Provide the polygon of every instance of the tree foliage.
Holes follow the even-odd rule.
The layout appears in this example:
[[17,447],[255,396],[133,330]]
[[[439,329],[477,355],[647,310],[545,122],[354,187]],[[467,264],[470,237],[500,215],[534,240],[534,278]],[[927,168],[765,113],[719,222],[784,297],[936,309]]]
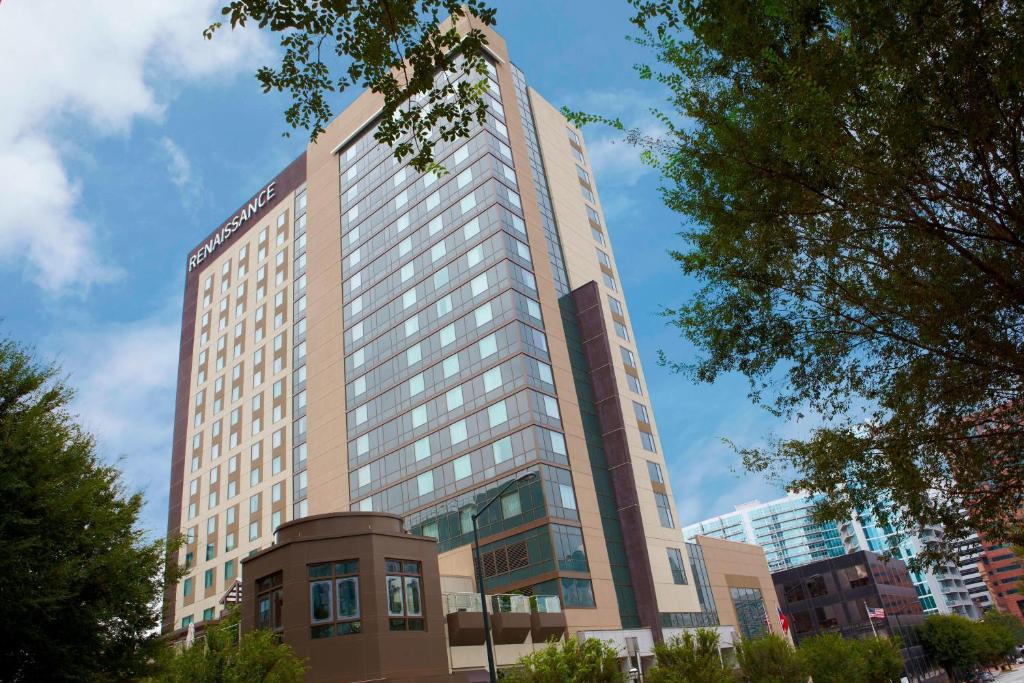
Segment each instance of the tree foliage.
[[92,437],[81,429],[67,410],[73,392],[57,378],[57,368],[40,364],[30,353],[10,340],[0,340],[0,599],[5,609],[0,629],[0,681],[71,680],[131,680],[145,673],[158,644],[155,638],[168,547],[162,542],[148,542],[138,524],[143,498],[125,491],[118,469],[100,463]]
[[235,608],[218,622],[210,625],[206,630],[204,637],[188,648],[173,647],[170,654],[163,663],[163,669],[150,683],[299,683],[304,680],[306,665],[296,657],[290,646],[280,642],[277,636],[269,631],[257,629],[238,637],[240,615]]
[[920,628],[921,641],[930,657],[940,666],[944,668],[951,680],[955,680],[955,672],[975,665],[979,660],[983,647],[979,637],[981,635],[974,622],[959,615],[929,615]]
[[[263,66],[255,74],[265,92],[288,91],[293,99],[284,116],[290,126],[307,130],[314,141],[334,116],[329,96],[353,86],[366,88],[383,96],[384,104],[380,125],[374,136],[379,142],[393,146],[399,160],[411,155],[411,163],[419,172],[434,167],[432,134],[447,141],[465,136],[473,122],[484,123],[486,80],[474,76],[487,74],[483,55],[486,38],[477,25],[494,25],[494,11],[479,0],[341,0],[308,3],[304,0],[232,0],[220,10],[233,28],[251,23],[279,35],[283,53],[279,66]],[[203,32],[209,40],[223,25],[218,21]],[[469,30],[460,33],[454,26],[459,19],[469,21]],[[441,26],[446,14],[453,22]]]
[[656,643],[654,647],[655,662],[653,667],[647,674],[645,679],[651,683],[730,683],[734,680],[731,670],[724,664],[719,649],[719,637],[715,631],[707,629],[698,629],[694,631],[684,631],[681,636],[675,637],[666,642]]
[[757,639],[744,640],[737,644],[735,649],[740,671],[739,680],[745,683],[806,683],[808,675],[795,649],[787,639],[775,634],[770,634]]
[[802,641],[797,651],[806,671],[816,683],[888,683],[900,680],[903,670],[903,662],[898,639],[879,637],[860,639],[846,638],[834,633],[825,633]]
[[515,683],[623,683],[624,679],[620,669],[616,650],[606,643],[592,638],[583,640],[568,637],[563,643],[553,642],[541,649],[520,659],[516,667],[503,672],[502,680]]
[[[902,532],[938,522],[948,533],[923,553],[924,561],[952,555],[957,540],[977,528],[993,539],[1021,542],[1024,531],[1011,513],[1024,505],[1024,328],[1024,96],[1023,5],[956,0],[843,3],[824,0],[633,0],[639,43],[652,49],[657,65],[639,67],[640,75],[668,88],[670,110],[659,114],[669,134],[658,140],[629,135],[662,174],[664,201],[689,219],[682,250],[671,253],[684,273],[702,283],[695,296],[665,313],[702,355],[694,363],[665,362],[703,382],[737,370],[749,379],[752,398],[786,419],[813,415],[822,422],[806,439],[774,440],[767,449],[740,449],[749,470],[789,478],[788,487],[825,495],[820,517],[838,519],[864,508]],[[574,116],[578,124],[599,117]]]

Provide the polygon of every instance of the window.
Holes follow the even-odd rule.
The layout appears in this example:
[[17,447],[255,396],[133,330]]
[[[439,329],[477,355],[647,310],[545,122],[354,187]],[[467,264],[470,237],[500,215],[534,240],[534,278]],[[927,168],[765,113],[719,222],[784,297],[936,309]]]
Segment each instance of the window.
[[449,428],[450,441],[453,446],[464,441],[468,438],[467,428],[465,420],[461,420],[453,424]]
[[620,353],[623,361],[625,365],[632,368],[636,368],[636,364],[635,359],[633,354],[630,350],[620,346]]
[[417,561],[392,559],[385,559],[389,628],[393,631],[424,631],[421,564]]
[[596,211],[590,206],[586,206],[586,208],[589,220],[593,223],[599,225],[601,224],[600,218]]
[[590,181],[589,175],[587,173],[584,169],[577,165],[576,167],[579,180],[589,185]]
[[646,431],[641,430],[640,433],[642,446],[646,450],[653,453],[657,452],[654,441],[653,435]]
[[596,252],[599,263],[607,268],[611,268],[611,263],[608,255],[603,251],[597,248]]
[[655,492],[654,495],[659,515],[661,525],[666,528],[674,528],[674,522],[668,498],[664,493]]
[[626,341],[630,341],[630,337],[627,329],[624,324],[618,321],[614,321],[614,327],[617,335],[622,339]]
[[346,561],[323,563],[308,566],[310,601],[311,636],[313,639],[361,633],[358,568],[358,560],[346,560]]
[[681,551],[676,548],[667,548],[667,552],[669,564],[673,579],[674,584],[686,585],[687,581]]
[[489,426],[493,428],[506,422],[508,418],[505,400],[488,407],[488,414]]
[[492,320],[493,318],[492,310],[490,302],[488,302],[474,311],[475,324],[479,327],[486,324]]
[[281,571],[256,580],[256,591],[257,595],[256,604],[256,624],[257,628],[279,631],[283,628],[282,618],[283,598],[283,579]]
[[495,463],[498,464],[512,458],[513,454],[512,445],[510,436],[506,436],[492,444],[493,455]]
[[183,583],[183,597],[190,597],[193,593],[193,578],[186,578]]
[[478,343],[478,347],[481,359],[484,359],[497,352],[496,335],[492,334],[482,339]]
[[414,452],[416,461],[419,461],[430,456],[429,441],[429,437],[425,437],[415,442],[414,447]]
[[607,297],[609,304],[610,308],[613,313],[624,317],[624,312],[623,308],[621,304],[618,300],[613,297],[609,296]]
[[647,465],[651,481],[662,485],[664,482],[662,471],[659,463],[648,460]]
[[495,367],[485,372],[483,375],[484,388],[485,392],[489,392],[499,388],[502,382],[501,367]]
[[638,421],[647,424],[651,423],[650,422],[647,409],[643,404],[634,401],[633,404],[634,412],[635,416]]
[[472,468],[469,456],[465,455],[457,459],[453,462],[455,478],[457,481],[468,477],[472,475]]
[[627,373],[626,375],[627,379],[627,383],[631,391],[639,395],[643,395],[642,386],[641,386],[639,378],[631,374]]
[[507,519],[521,514],[521,500],[518,491],[513,491],[503,495],[500,500],[503,518]]
[[417,478],[417,487],[418,495],[421,496],[427,495],[433,492],[434,488],[433,474],[432,470],[419,475]]
[[459,408],[463,405],[463,394],[462,387],[458,386],[450,390],[446,394],[446,407],[449,412],[453,411]]

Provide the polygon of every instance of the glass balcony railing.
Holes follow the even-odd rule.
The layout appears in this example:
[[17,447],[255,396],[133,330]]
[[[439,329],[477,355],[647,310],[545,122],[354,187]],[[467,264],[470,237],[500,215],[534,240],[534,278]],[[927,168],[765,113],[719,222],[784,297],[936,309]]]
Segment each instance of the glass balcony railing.
[[477,593],[449,593],[444,595],[445,599],[446,614],[450,614],[460,612],[482,612],[480,597]]
[[490,596],[491,600],[491,608],[494,613],[530,613],[530,602],[529,597],[523,595],[513,594],[500,594]]
[[559,596],[546,595],[536,595],[531,597],[530,601],[532,611],[538,613],[558,613],[562,611]]

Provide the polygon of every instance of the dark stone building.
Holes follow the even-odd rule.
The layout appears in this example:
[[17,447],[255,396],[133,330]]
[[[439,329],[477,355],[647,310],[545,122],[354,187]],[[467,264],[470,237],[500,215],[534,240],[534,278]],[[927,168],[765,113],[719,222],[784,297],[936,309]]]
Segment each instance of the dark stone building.
[[[917,629],[924,618],[918,597],[904,562],[897,560],[883,562],[872,552],[861,551],[842,556],[825,559],[772,574],[781,609],[788,619],[795,643],[823,632],[836,632],[847,638],[869,637],[873,634],[900,637],[905,665],[905,676],[913,683],[944,680],[944,674],[929,661],[918,638]],[[883,608],[885,618],[869,620],[868,609]]]

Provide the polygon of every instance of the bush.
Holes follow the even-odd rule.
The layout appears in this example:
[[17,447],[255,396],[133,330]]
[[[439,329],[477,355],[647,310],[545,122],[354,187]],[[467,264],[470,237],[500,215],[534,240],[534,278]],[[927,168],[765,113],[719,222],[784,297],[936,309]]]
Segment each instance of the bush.
[[625,678],[621,671],[616,650],[606,643],[593,638],[584,640],[569,638],[562,643],[552,642],[542,649],[520,659],[516,668],[503,671],[502,680],[512,683],[623,683]]
[[275,635],[265,630],[253,630],[238,639],[239,614],[235,608],[218,623],[209,625],[203,638],[187,649],[174,648],[163,664],[162,671],[151,683],[301,683],[304,679],[306,667],[304,662],[298,659],[288,645],[281,643]]

